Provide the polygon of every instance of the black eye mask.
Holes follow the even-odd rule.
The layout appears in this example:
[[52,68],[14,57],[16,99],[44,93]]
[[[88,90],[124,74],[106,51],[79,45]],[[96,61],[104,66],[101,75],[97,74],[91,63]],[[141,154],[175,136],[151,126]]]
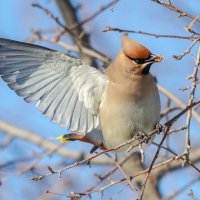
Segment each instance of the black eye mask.
[[127,57],[131,60],[138,64],[143,64],[149,62],[152,64],[154,61],[155,63],[155,58],[156,56],[152,54],[151,53],[147,59],[132,58],[128,56]]
[[146,61],[146,59],[144,59],[132,58],[128,56],[127,55],[128,58],[138,64],[144,64]]
[[131,59],[138,64],[143,64],[147,61],[145,59]]

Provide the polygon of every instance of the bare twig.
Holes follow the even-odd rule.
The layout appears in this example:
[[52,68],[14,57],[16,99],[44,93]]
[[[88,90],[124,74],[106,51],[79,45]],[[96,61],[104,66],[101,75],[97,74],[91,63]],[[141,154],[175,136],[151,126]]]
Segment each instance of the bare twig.
[[143,198],[145,188],[147,181],[149,177],[154,164],[159,154],[161,147],[165,140],[170,129],[172,124],[170,122],[166,129],[164,133],[164,135],[160,143],[153,159],[149,168],[148,172],[142,185],[142,188],[141,193],[139,199],[140,200],[144,199]]
[[61,27],[67,32],[72,35],[73,35],[73,32],[66,26],[62,23],[60,21],[58,17],[54,16],[52,12],[46,8],[45,8],[41,5],[38,3],[33,3],[32,6],[40,9],[43,11],[50,17]]
[[183,58],[186,54],[190,53],[191,50],[200,39],[200,37],[196,37],[198,38],[195,38],[191,45],[181,54],[179,56],[175,55],[173,55],[173,59],[174,58],[177,60],[179,60]]
[[193,82],[191,85],[184,88],[182,88],[178,89],[182,92],[183,92],[190,89],[195,85],[196,85],[200,84],[200,81],[195,81],[197,82]]
[[[72,45],[67,43],[60,40],[55,40],[55,37],[51,38],[44,36],[41,35],[37,37],[37,32],[35,36],[35,34],[33,35],[31,40],[32,42],[37,41],[45,41],[53,43],[61,46],[62,47],[63,47],[69,51],[72,51],[79,52],[79,48],[75,45]],[[93,49],[91,49],[87,47],[82,47],[81,52],[89,56],[97,59],[103,62],[107,65],[110,64],[111,60],[110,58],[98,51]]]
[[192,31],[192,27],[193,27],[195,23],[198,18],[197,16],[189,25],[185,27],[185,30],[195,35],[200,35],[199,33],[193,30]]
[[78,23],[74,24],[75,25],[70,26],[70,30],[72,31],[78,27],[82,26],[92,20],[104,11],[116,4],[118,1],[119,0],[113,0],[107,4],[102,6],[90,16],[83,20]]
[[164,200],[171,200],[175,198],[177,196],[183,192],[188,188],[190,187],[197,182],[199,182],[200,181],[200,177],[198,177],[200,176],[196,177],[191,180],[183,186],[177,190],[172,192],[168,197],[164,198]]
[[[97,67],[98,66],[96,60],[88,55],[83,53],[82,51],[83,47],[86,47],[94,51],[95,51],[90,44],[90,35],[84,31],[83,24],[90,21],[92,19],[101,13],[111,5],[109,4],[100,12],[98,11],[94,13],[97,13],[86,19],[80,22],[79,19],[79,17],[77,15],[77,8],[75,8],[70,0],[57,0],[56,2],[60,10],[62,15],[66,25],[67,23],[69,28],[70,26],[70,31],[74,33],[70,35],[72,39],[78,48],[79,50],[79,54],[82,60],[87,63],[93,66],[93,67]],[[60,34],[56,36],[56,39],[59,40],[61,36],[65,33],[65,30],[60,33]]]
[[172,107],[168,107],[164,110],[162,111],[160,115],[161,115],[161,118],[165,116],[174,111],[180,110],[180,107],[178,106],[174,106]]
[[197,198],[196,198],[192,189],[190,189],[189,193],[188,191],[188,196],[190,196],[192,200],[197,200]]
[[[114,185],[118,184],[127,180],[126,178],[122,178],[122,179],[114,181],[112,181],[106,185],[105,185],[102,187],[97,189],[91,188],[91,189],[84,192],[77,193],[73,193],[76,195],[82,197],[80,196],[85,196],[89,195],[93,193],[99,192],[101,193],[105,190]],[[152,170],[154,170],[161,167],[173,162],[179,160],[179,159],[183,160],[185,159],[181,156],[179,156],[175,153],[167,148],[160,146],[162,148],[168,151],[174,155],[174,157],[172,157],[165,161],[157,164],[152,167]],[[135,178],[141,175],[145,174],[149,172],[149,168],[144,170],[143,170],[132,176],[132,178]],[[196,167],[190,162],[189,165],[193,167],[199,174],[200,172],[200,170]],[[158,146],[158,144],[155,145]]]
[[[115,185],[125,181],[128,179],[124,178],[123,178],[115,181],[110,181],[110,183],[107,183],[109,184],[103,186],[103,187],[95,189],[94,188],[90,190],[88,190],[84,192],[75,193],[75,194],[81,196],[79,197],[84,196],[90,195],[90,194],[99,192],[101,193],[105,190]],[[153,169],[159,168],[160,166],[165,165],[165,164],[176,160],[176,157],[173,157],[164,162],[158,164],[154,166],[153,165]],[[147,169],[142,171],[141,171],[133,176],[131,177],[134,178],[135,178],[139,176],[147,173],[149,169]]]
[[167,38],[182,39],[193,40],[197,39],[197,37],[189,36],[172,35],[166,34],[159,34],[146,32],[142,31],[128,30],[117,28],[115,28],[108,26],[107,25],[103,31],[104,32],[112,31],[123,32],[127,33],[140,34],[154,37],[159,38]]
[[[197,85],[193,83],[196,83],[198,81],[197,74],[199,69],[200,61],[200,47],[199,47],[196,60],[194,69],[191,78],[192,76],[193,87],[192,85],[191,92],[189,98],[188,105],[190,105],[193,103],[195,96],[196,86]],[[189,160],[189,156],[191,147],[190,134],[190,126],[192,115],[192,109],[188,110],[186,122],[186,128],[187,126],[186,135],[186,145],[184,154],[186,155],[186,162],[190,161]]]
[[[183,102],[171,92],[162,86],[161,85],[157,85],[160,92],[162,93],[176,103],[178,107],[179,106],[182,110],[183,109],[186,107],[186,104]],[[200,121],[200,115],[196,110],[195,112],[194,106],[193,111],[193,116],[199,123]]]
[[182,126],[182,127],[172,130],[169,131],[168,134],[169,135],[173,133],[176,133],[186,129],[188,128],[186,126]]
[[166,3],[162,1],[158,0],[151,0],[171,10],[179,14],[179,17],[185,17],[185,16],[197,21],[200,22],[200,18],[198,17],[196,17],[178,8],[174,6],[170,3]]
[[[115,172],[118,168],[116,166],[108,172],[102,176],[98,176],[100,180],[92,187],[88,189],[87,188],[87,192],[94,190],[101,182],[102,184],[102,180],[103,181]],[[134,155],[130,154],[122,160],[119,164],[121,166],[123,164],[133,156]]]
[[[119,149],[124,146],[130,144],[137,139],[134,138],[117,146],[116,148],[110,149],[103,151],[100,152],[95,155],[88,158],[75,163],[59,170],[52,174],[52,173],[47,174],[39,176],[40,177],[33,177],[32,180],[38,181],[48,177],[54,174],[59,174],[60,177],[62,173],[62,172],[79,165],[84,164],[89,162],[95,158],[99,156],[108,152],[114,151]],[[173,123],[174,123],[184,114],[190,109],[195,106],[199,104],[200,103],[200,99],[199,101],[194,102],[188,106],[179,113],[163,125],[167,127],[167,131],[164,132],[167,133],[168,133],[169,130]],[[132,146],[133,148],[146,141],[146,137],[139,142]],[[156,129],[155,129],[149,133],[148,134],[149,137],[153,135],[159,131]],[[156,154],[155,159],[159,152],[159,149]],[[165,137],[168,135],[166,134],[164,135],[166,135]],[[152,161],[155,162],[155,160]]]
[[[197,172],[200,174],[200,169],[192,163],[195,163],[199,161],[200,155],[200,150],[198,149],[193,151],[193,155],[191,155],[191,158],[188,164],[189,165]],[[183,161],[185,161],[185,156],[183,154],[179,155],[170,149],[166,147],[162,146],[161,147],[161,148],[169,152],[173,155],[174,155],[177,160],[180,159]],[[179,164],[174,164],[172,167],[171,165],[169,171],[172,171],[177,169],[181,167],[182,167],[182,163],[177,163]],[[158,178],[164,176],[165,174],[161,169],[157,175]],[[158,147],[161,145],[154,142],[152,144],[157,146]]]
[[[188,108],[183,110],[173,118],[167,122],[165,123],[166,129],[164,133],[164,135],[159,145],[158,144],[158,148],[152,161],[147,174],[143,183],[141,194],[139,199],[142,200],[143,197],[146,184],[146,183],[148,179],[154,164],[159,154],[161,147],[165,140],[171,127],[173,123],[179,119],[179,117],[183,115],[183,113],[187,112],[191,107],[192,103],[185,108]],[[187,111],[185,111],[186,109]],[[189,164],[189,161],[188,162]]]
[[124,171],[121,166],[118,162],[117,159],[117,155],[116,158],[114,161],[115,164],[119,170],[124,176],[126,179],[128,184],[133,191],[137,191],[137,190],[131,181],[130,177],[128,177]]
[[[17,128],[5,122],[1,121],[0,122],[0,130],[6,134],[11,136],[14,137],[20,138],[27,141],[39,146],[49,151],[54,151],[56,148],[56,153],[57,153],[64,157],[71,158],[76,160],[82,158],[82,156],[84,157],[88,157],[85,155],[77,151],[73,151],[60,146],[60,144],[57,144],[45,139],[37,134]],[[110,160],[105,158],[106,159],[101,159],[93,160],[94,164],[97,163],[105,164],[112,163]]]

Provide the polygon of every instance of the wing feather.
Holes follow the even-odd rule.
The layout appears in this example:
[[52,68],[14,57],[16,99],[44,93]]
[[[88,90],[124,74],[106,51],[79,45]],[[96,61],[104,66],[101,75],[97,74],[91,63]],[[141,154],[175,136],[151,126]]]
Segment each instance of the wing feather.
[[[54,89],[54,87],[60,83],[61,79],[56,79],[56,80],[50,83],[45,87],[41,88],[38,90],[29,94],[29,96],[23,99],[27,102],[27,103],[35,101],[42,98],[45,95],[47,95],[50,91]],[[49,92],[47,92],[48,90]]]
[[58,122],[59,123],[61,127],[67,127],[64,122],[63,115],[66,113],[67,107],[71,98],[72,98],[73,92],[74,92],[72,87],[71,86],[67,92],[66,92],[64,97],[61,102],[55,110],[55,118],[57,118]]
[[102,100],[107,80],[106,76],[98,70],[82,62],[81,60],[53,50],[36,45],[4,39],[0,39],[0,74],[3,80],[7,82],[8,86],[16,92],[20,96],[24,97],[25,101],[28,102],[38,101],[36,107],[45,115],[51,118],[53,122],[58,123],[61,127],[65,127],[72,131],[80,132],[84,134],[99,126],[99,107]]

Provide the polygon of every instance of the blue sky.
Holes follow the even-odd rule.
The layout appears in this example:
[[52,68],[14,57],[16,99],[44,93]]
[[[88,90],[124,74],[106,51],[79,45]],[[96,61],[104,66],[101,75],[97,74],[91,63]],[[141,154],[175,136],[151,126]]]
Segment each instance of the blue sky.
[[[85,30],[91,34],[91,42],[95,48],[104,53],[113,59],[120,48],[121,43],[120,38],[121,34],[117,32],[111,32],[103,33],[102,31],[106,25],[123,29],[138,30],[160,34],[189,35],[183,28],[192,21],[186,18],[178,18],[177,14],[149,0],[136,0],[134,1],[128,0],[126,1],[120,1],[114,8],[113,12],[109,9],[84,26]],[[171,56],[181,54],[191,43],[191,41],[161,38],[157,38],[141,35],[129,34],[130,37],[140,42],[146,46],[155,54],[160,54],[164,56],[164,61],[152,67],[152,73],[157,76],[158,82],[178,96],[182,101],[187,102],[189,92],[180,92],[179,88],[188,86],[191,82],[186,79],[192,72],[194,64],[191,56],[186,56],[180,61],[173,60]],[[46,29],[55,27],[55,23],[45,14],[40,10],[31,6],[31,3],[39,2],[50,10],[62,20],[54,1],[50,0],[34,1],[20,0],[0,0],[0,37],[23,41],[27,41],[31,34],[31,30],[36,29]],[[0,79],[0,119],[7,121],[16,126],[55,140],[55,137],[67,131],[52,123],[35,109],[33,104],[27,104],[6,86],[4,82]],[[30,147],[24,142],[18,142],[24,146],[22,151],[15,142],[7,150],[3,150],[0,154],[3,159],[1,162],[5,162],[21,156],[18,155],[30,155],[34,147]],[[161,181],[161,190],[165,195],[174,188],[168,186],[173,184],[174,175],[178,180],[184,175],[186,181],[196,175],[194,171],[186,169],[182,169],[177,175],[172,174]],[[89,0],[85,0],[83,10],[78,14],[82,20],[98,9],[100,5],[110,2],[106,0],[97,1]],[[171,1],[179,7],[195,16],[199,16],[200,1],[192,0],[188,3],[188,0],[182,0],[181,2]],[[184,134],[172,135],[170,138],[172,149],[178,152],[182,151],[184,146]],[[10,175],[6,182],[7,186],[16,185],[23,189],[23,183],[27,181],[27,176],[15,177]],[[198,132],[199,128],[199,124],[194,120],[192,124],[192,141],[194,145],[200,145],[200,138]],[[68,144],[67,147],[74,149],[88,150],[90,148],[84,144]],[[12,199],[16,196],[21,200],[25,199],[18,189],[12,189],[13,194],[7,194]],[[38,44],[58,49],[61,49],[48,43],[39,42]],[[200,182],[193,187],[195,193],[200,195],[198,189]],[[176,198],[178,200],[185,199],[186,194],[184,193]],[[179,126],[185,123],[184,116],[178,124]],[[195,56],[198,45],[197,44],[192,51]],[[50,161],[55,163],[56,157],[53,159],[45,160],[45,162]],[[30,187],[37,188],[33,183],[29,183]],[[177,185],[184,183],[182,180],[175,183]],[[76,0],[72,2],[77,5],[80,1]],[[2,193],[4,188],[0,187],[0,193]],[[177,141],[182,143],[177,147]],[[82,174],[83,179],[87,174]],[[195,27],[199,30],[199,24]],[[200,99],[200,93],[196,96]],[[0,138],[5,137],[1,133]],[[165,102],[164,97],[161,102]],[[33,195],[37,196],[37,191]],[[89,170],[85,170],[90,174]],[[187,170],[187,176],[185,175]]]

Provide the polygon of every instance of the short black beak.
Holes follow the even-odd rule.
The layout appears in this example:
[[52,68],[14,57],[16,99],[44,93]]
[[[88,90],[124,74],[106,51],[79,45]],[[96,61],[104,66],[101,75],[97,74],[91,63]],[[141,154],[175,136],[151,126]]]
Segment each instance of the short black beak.
[[145,60],[146,65],[142,71],[142,74],[146,75],[149,74],[149,71],[152,64],[156,62],[160,62],[163,58],[164,57],[157,55],[159,56],[153,55],[155,54],[151,54],[149,58],[150,59]]
[[151,54],[149,60],[148,58],[145,62],[147,63],[148,62],[152,63],[157,62],[161,62],[163,58],[163,57],[159,55],[157,56],[153,54]]

